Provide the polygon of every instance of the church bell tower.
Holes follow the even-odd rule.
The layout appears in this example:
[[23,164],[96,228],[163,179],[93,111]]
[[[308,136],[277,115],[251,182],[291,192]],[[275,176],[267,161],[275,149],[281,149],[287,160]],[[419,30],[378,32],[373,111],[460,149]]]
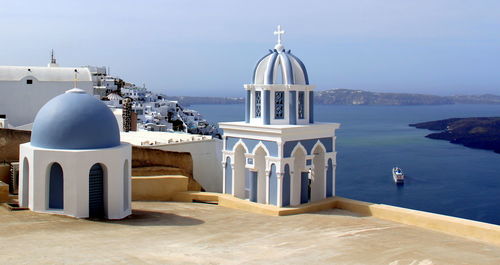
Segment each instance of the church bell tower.
[[254,69],[251,83],[243,85],[246,91],[245,110],[245,122],[222,122],[219,127],[224,130],[223,167],[223,192],[242,199],[246,199],[256,203],[269,204],[282,207],[321,200],[335,195],[335,170],[336,164],[335,131],[341,125],[337,123],[319,123],[314,121],[314,86],[309,84],[309,77],[304,63],[289,50],[286,50],[282,42],[282,37],[285,32],[279,25],[274,34],[278,36],[276,46],[258,61]]

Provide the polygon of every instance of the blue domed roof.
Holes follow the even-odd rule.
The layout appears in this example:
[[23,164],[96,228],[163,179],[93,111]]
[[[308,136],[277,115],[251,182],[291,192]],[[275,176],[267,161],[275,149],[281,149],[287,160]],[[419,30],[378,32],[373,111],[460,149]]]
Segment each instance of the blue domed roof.
[[32,130],[31,143],[32,146],[54,149],[94,149],[114,147],[120,145],[120,135],[118,125],[115,116],[108,107],[97,99],[90,95],[79,89],[72,89],[63,94],[52,99],[43,106],[37,114],[35,118]]
[[[277,84],[302,85],[309,85],[308,75],[305,66],[299,58],[292,54],[290,50],[286,51],[282,45],[278,44],[273,50],[269,50],[269,53],[258,61],[253,73],[253,84],[266,84],[264,85]],[[282,80],[279,79],[280,74]]]

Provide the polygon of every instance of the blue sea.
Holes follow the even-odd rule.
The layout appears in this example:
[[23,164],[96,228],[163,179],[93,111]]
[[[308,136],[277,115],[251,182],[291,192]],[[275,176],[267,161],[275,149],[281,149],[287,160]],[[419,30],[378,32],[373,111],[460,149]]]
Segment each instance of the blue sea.
[[[348,198],[409,208],[496,224],[500,224],[500,155],[491,151],[472,149],[445,141],[425,138],[431,131],[409,127],[407,124],[457,117],[500,116],[500,105],[451,105],[429,106],[347,106],[315,105],[315,121],[342,123],[337,133],[337,195]],[[209,122],[234,121],[244,120],[244,105],[195,105],[190,107],[199,111]],[[401,167],[406,175],[405,184],[399,187],[393,182],[391,170],[395,166]]]

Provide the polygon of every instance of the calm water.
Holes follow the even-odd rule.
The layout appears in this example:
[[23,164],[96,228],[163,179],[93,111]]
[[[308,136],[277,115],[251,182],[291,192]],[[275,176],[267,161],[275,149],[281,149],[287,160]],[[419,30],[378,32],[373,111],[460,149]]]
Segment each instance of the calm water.
[[[433,106],[341,106],[316,105],[315,110],[316,120],[324,122],[340,122],[342,127],[337,131],[337,194],[344,197],[377,203],[381,203],[454,216],[486,222],[500,224],[500,155],[489,151],[471,149],[444,141],[424,138],[431,131],[409,127],[407,124],[455,117],[500,116],[500,105],[455,105]],[[211,122],[244,120],[244,105],[197,105],[191,107],[202,113],[205,118]],[[399,166],[404,170],[406,177],[404,186],[396,186],[393,181],[391,171],[393,166]]]

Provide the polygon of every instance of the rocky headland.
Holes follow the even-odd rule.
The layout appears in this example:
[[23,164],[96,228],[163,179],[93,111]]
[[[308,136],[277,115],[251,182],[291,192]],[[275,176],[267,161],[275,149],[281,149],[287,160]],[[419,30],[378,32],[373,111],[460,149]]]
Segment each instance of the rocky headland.
[[414,127],[421,129],[426,129],[439,132],[432,133],[426,136],[427,137],[433,139],[447,140],[448,141],[455,144],[461,144],[467,147],[480,149],[491,150],[497,153],[500,153],[500,117],[475,117],[471,118],[455,118],[411,124],[408,125]]

